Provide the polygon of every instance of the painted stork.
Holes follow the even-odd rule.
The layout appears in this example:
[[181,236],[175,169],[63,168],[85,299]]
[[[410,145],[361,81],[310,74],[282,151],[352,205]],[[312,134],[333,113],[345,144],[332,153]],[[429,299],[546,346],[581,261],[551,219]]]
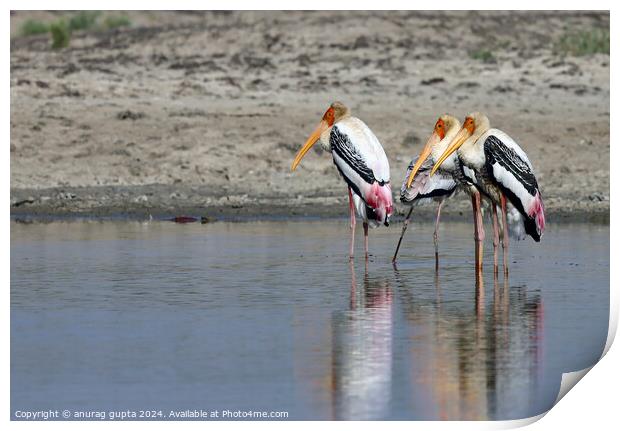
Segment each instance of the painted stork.
[[460,122],[455,117],[445,114],[438,119],[433,130],[426,144],[417,158],[412,160],[408,168],[401,190],[400,199],[402,203],[411,207],[405,219],[402,231],[392,261],[396,262],[398,252],[408,225],[412,213],[416,205],[438,202],[434,234],[436,269],[438,268],[438,228],[442,206],[445,201],[456,193],[459,186],[466,183],[462,176],[456,155],[453,155],[445,161],[441,169],[431,178],[430,172],[435,162],[443,153],[461,128]]
[[318,140],[325,150],[331,152],[334,163],[348,186],[351,231],[350,258],[354,257],[354,246],[356,214],[363,220],[365,251],[366,258],[368,258],[368,227],[376,227],[382,224],[388,226],[393,209],[389,163],[386,155],[377,138],[364,122],[350,114],[350,109],[340,102],[334,102],[328,108],[319,124],[295,157],[291,167],[293,172],[304,156]]
[[[501,205],[503,232],[503,245],[504,273],[508,272],[507,256],[508,240],[508,221],[514,228],[514,233],[518,239],[524,238],[526,234],[531,236],[536,242],[540,241],[545,225],[544,205],[532,165],[522,148],[504,132],[490,127],[489,119],[483,113],[473,112],[466,117],[462,128],[431,170],[431,176],[456,150],[462,166],[462,171],[466,178],[491,200],[493,209],[494,246],[499,242],[499,234],[497,216],[497,205]],[[507,220],[508,215],[507,200],[517,211],[510,210],[511,220]]]

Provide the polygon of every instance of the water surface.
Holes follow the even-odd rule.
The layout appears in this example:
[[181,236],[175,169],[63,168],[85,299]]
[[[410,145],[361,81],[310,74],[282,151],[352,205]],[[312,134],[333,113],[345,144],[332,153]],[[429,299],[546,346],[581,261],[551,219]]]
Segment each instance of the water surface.
[[474,279],[472,227],[465,223],[444,223],[440,237],[441,269],[435,273],[431,224],[413,224],[407,234],[397,270],[389,263],[401,226],[371,230],[371,260],[365,265],[359,246],[354,264],[348,263],[348,222],[336,221],[190,224],[182,225],[163,222],[79,222],[36,224],[11,224],[11,415],[17,410],[153,410],[216,409],[288,412],[289,419],[513,419],[536,415],[550,408],[557,395],[562,373],[590,366],[600,357],[607,335],[609,308],[609,227],[597,225],[552,225],[539,245],[530,240],[512,244],[510,278],[493,280],[490,246],[487,242],[484,285],[476,287]]

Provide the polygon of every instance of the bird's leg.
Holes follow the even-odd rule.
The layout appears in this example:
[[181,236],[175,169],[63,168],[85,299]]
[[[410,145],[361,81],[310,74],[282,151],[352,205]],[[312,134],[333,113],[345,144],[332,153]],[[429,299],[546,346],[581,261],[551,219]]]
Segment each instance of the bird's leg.
[[435,268],[437,272],[439,265],[438,242],[439,238],[438,234],[439,224],[440,218],[441,208],[443,204],[443,201],[440,201],[439,205],[438,205],[436,218],[434,234],[433,235],[435,250],[435,264],[436,262]]
[[404,236],[407,229],[410,218],[413,210],[413,206],[412,206],[409,211],[404,221],[402,231],[392,260],[392,264],[396,262],[398,252],[402,242]]
[[472,197],[472,203],[474,215],[474,219],[475,229],[474,233],[475,239],[475,265],[476,275],[477,277],[482,270],[482,266],[483,246],[484,232],[482,224],[482,215],[480,205],[480,193],[476,191]]
[[504,274],[507,275],[508,273],[508,246],[509,238],[507,220],[507,214],[506,199],[503,193],[501,196],[501,209],[502,213],[503,233],[503,239],[502,243],[503,251],[503,256]]
[[475,252],[475,265],[477,268],[478,260],[478,233],[477,212],[475,193],[471,195],[472,205],[473,214],[474,228]]
[[499,234],[498,220],[497,211],[497,207],[494,202],[492,205],[492,212],[493,232],[493,236],[494,258],[494,274],[497,275],[498,273],[498,256]]
[[482,242],[485,238],[485,233],[483,225],[483,217],[481,203],[481,197],[480,193],[477,193],[476,197],[477,201],[477,218],[478,226],[479,238]]
[[349,187],[350,221],[351,232],[350,253],[349,258],[352,259],[354,258],[354,249],[355,231],[356,219],[355,215],[355,211],[351,189]]
[[365,258],[367,262],[369,254],[368,251],[368,230],[369,226],[368,223],[364,222],[363,224],[364,234],[364,240],[365,254]]

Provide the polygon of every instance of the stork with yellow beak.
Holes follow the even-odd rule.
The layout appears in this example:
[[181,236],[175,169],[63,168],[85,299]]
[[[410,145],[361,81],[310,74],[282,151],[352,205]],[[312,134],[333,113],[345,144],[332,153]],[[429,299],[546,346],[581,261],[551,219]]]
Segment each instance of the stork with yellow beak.
[[331,152],[334,163],[348,186],[351,230],[350,259],[354,257],[354,246],[356,214],[363,220],[365,255],[368,259],[368,228],[383,225],[388,226],[393,210],[393,204],[390,181],[390,172],[388,160],[383,148],[374,134],[365,123],[350,114],[350,109],[340,102],[334,102],[329,107],[317,127],[297,154],[290,169],[295,170],[305,155],[316,142],[320,142],[324,150]]
[[438,269],[439,260],[438,245],[438,229],[442,204],[459,190],[466,190],[469,194],[478,193],[477,189],[469,184],[461,172],[460,163],[456,154],[452,155],[445,160],[441,168],[431,177],[430,172],[436,162],[444,152],[460,130],[461,124],[455,117],[447,114],[440,116],[426,144],[417,158],[412,160],[409,166],[402,186],[400,199],[403,204],[412,206],[404,222],[403,227],[392,262],[396,262],[397,255],[414,208],[419,205],[434,202],[438,203],[434,234],[435,256],[436,269]]
[[[493,202],[494,245],[499,235],[497,227],[497,204],[501,207],[503,224],[503,249],[504,273],[508,273],[507,253],[508,245],[508,222],[510,222],[514,235],[520,240],[528,234],[538,243],[545,229],[544,206],[538,184],[533,172],[533,167],[526,154],[518,144],[504,132],[490,127],[489,119],[483,113],[473,112],[466,117],[462,128],[431,170],[432,176],[456,150],[465,177]],[[510,220],[508,220],[508,205],[512,206],[510,213]]]

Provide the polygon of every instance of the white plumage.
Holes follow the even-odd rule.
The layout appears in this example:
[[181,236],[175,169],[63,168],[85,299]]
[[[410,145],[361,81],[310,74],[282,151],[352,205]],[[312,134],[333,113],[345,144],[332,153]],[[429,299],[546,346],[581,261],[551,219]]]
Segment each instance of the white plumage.
[[435,163],[446,149],[460,128],[460,123],[456,118],[445,113],[437,121],[433,130],[426,144],[417,158],[413,159],[409,165],[401,188],[400,199],[403,204],[412,206],[404,221],[402,231],[392,261],[396,262],[397,255],[409,222],[414,207],[434,202],[438,204],[434,235],[436,266],[437,268],[439,259],[438,244],[438,231],[441,208],[446,199],[452,196],[462,187],[467,187],[466,182],[460,170],[460,164],[455,153],[446,159],[442,169],[438,170],[435,175],[431,175]]
[[[334,127],[349,139],[355,149],[363,159],[367,167],[371,169],[377,181],[390,182],[390,174],[389,163],[385,152],[376,136],[363,121],[355,117],[347,117],[334,124]],[[339,167],[345,168],[340,158]]]
[[375,134],[359,119],[351,116],[348,108],[340,102],[334,102],[330,106],[317,127],[297,154],[291,166],[291,170],[295,170],[303,157],[316,142],[320,140],[322,147],[331,153],[335,164],[349,188],[351,226],[352,232],[350,254],[353,258],[355,214],[361,217],[364,223],[364,229],[366,256],[368,256],[368,245],[367,241],[368,227],[376,227],[381,224],[388,225],[388,220],[392,213],[393,207],[390,180],[390,171],[387,157]]
[[544,208],[531,162],[523,149],[506,133],[498,129],[488,127],[488,119],[481,114],[476,113],[469,116],[476,119],[476,132],[458,148],[458,154],[463,166],[463,171],[467,178],[497,205],[501,204],[502,195],[506,197],[508,206],[514,207],[517,212],[508,207],[506,217],[510,216],[511,222],[507,222],[511,230],[517,230],[511,234],[517,238],[524,238],[523,231],[530,235],[535,241],[539,241],[545,227]]
[[[494,234],[494,264],[497,271],[497,246],[499,242],[497,207],[501,207],[503,215],[502,227],[503,231],[504,269],[507,274],[507,262],[508,232],[520,239],[529,234],[537,243],[542,236],[545,226],[544,206],[531,163],[522,148],[509,136],[500,130],[492,128],[488,119],[483,113],[475,112],[467,116],[461,129],[448,148],[440,158],[433,172],[449,157],[456,151],[463,168],[463,173],[492,203]],[[478,223],[476,238],[476,264],[477,272],[481,270],[482,241],[484,236],[479,208],[476,211]]]
[[360,119],[353,117],[346,117],[334,124],[329,135],[329,148],[332,153],[334,162],[342,175],[353,191],[354,205],[358,216],[371,227],[376,227],[382,224],[387,224],[392,205],[389,162],[383,149],[375,135]]

